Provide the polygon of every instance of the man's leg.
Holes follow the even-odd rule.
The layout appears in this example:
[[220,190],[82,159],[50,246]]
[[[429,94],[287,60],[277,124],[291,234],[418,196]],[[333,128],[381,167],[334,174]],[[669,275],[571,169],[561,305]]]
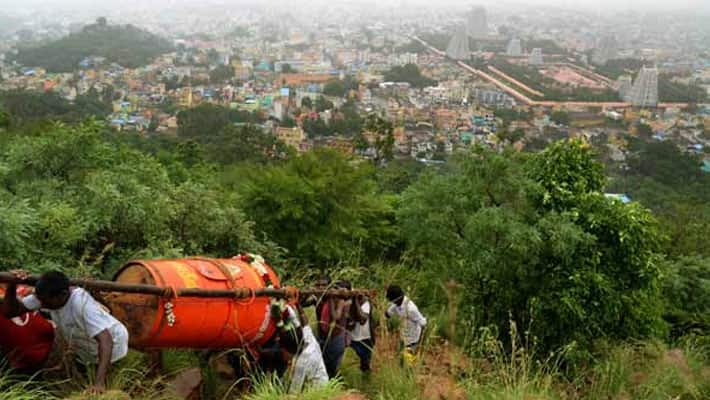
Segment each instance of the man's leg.
[[328,339],[325,345],[323,354],[325,366],[329,376],[331,379],[336,376],[345,351],[345,334],[340,334],[342,335],[333,336]]
[[370,364],[372,355],[373,347],[371,339],[365,339],[367,340],[352,342],[351,346],[359,358],[360,360],[360,368],[362,372],[370,372]]

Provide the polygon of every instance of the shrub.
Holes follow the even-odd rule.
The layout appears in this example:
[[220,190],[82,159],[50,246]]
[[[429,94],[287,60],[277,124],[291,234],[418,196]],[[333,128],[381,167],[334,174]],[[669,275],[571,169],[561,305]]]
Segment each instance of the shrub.
[[511,153],[498,154],[480,148],[467,156],[453,160],[455,165],[443,173],[427,174],[404,192],[398,216],[411,256],[426,270],[439,271],[439,279],[451,277],[463,284],[463,317],[472,327],[491,326],[509,346],[515,341],[506,328],[512,318],[543,354],[574,344],[578,352],[567,356],[590,359],[596,339],[624,340],[630,338],[652,337],[663,333],[659,284],[662,269],[658,261],[661,238],[655,220],[647,210],[636,204],[627,205],[604,197],[602,168],[594,160],[591,150],[580,142],[558,142],[539,154],[527,158]]

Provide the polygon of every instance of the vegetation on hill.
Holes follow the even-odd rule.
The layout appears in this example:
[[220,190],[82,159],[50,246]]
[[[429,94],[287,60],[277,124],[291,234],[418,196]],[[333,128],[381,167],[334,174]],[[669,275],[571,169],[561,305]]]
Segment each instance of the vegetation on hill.
[[614,173],[610,186],[610,191],[627,193],[634,199],[649,207],[660,221],[662,232],[668,239],[664,242],[663,253],[667,255],[668,275],[664,288],[670,301],[665,310],[665,317],[671,324],[673,337],[699,332],[707,335],[710,325],[710,304],[706,297],[710,288],[710,279],[708,262],[710,255],[710,247],[704,237],[710,233],[710,175],[701,171],[702,162],[699,156],[683,153],[672,142],[646,141],[636,140],[631,147],[633,151],[628,163],[629,169],[623,174]]
[[96,24],[88,25],[80,31],[55,41],[34,47],[21,48],[16,56],[16,60],[23,65],[43,67],[51,72],[71,72],[77,69],[80,62],[84,59],[91,56],[104,57],[109,62],[114,62],[129,68],[135,68],[148,64],[157,56],[172,50],[172,46],[167,40],[131,25],[107,25],[105,20],[99,19]]
[[[373,375],[364,379],[349,358],[344,364],[343,381],[303,398],[326,399],[355,388],[368,398],[397,399],[450,398],[574,398],[703,399],[708,392],[710,289],[710,249],[703,240],[710,232],[708,177],[699,172],[698,160],[662,144],[634,143],[627,173],[610,172],[610,182],[591,148],[578,141],[560,141],[535,154],[477,148],[458,154],[440,166],[426,167],[414,162],[393,162],[376,166],[323,148],[300,155],[273,150],[279,146],[250,126],[235,126],[230,110],[205,107],[183,114],[177,138],[117,135],[98,123],[11,124],[0,137],[0,264],[41,272],[55,267],[77,276],[108,277],[128,259],[201,255],[228,256],[245,251],[262,253],[288,284],[307,285],[322,270],[353,281],[354,286],[380,288],[391,283],[401,283],[430,319],[418,366],[402,369],[396,357],[396,322],[381,325]],[[117,398],[172,398],[165,391],[168,375],[154,379],[144,376],[140,354],[135,365],[114,371],[111,386]],[[65,398],[79,389],[76,375],[46,385],[19,382],[0,372],[0,398]],[[277,382],[257,382],[251,400],[278,398],[284,394]],[[171,371],[199,364],[194,356],[169,354]],[[627,192],[639,203],[626,204],[603,196],[606,191]],[[379,314],[385,302],[380,293],[375,303]]]
[[[76,122],[89,117],[104,118],[112,111],[113,89],[107,86],[101,93],[93,88],[86,93],[77,96],[74,102],[70,102],[55,92],[39,92],[20,90],[0,91],[0,106],[6,110],[7,114],[6,121],[18,124],[50,118],[67,122]],[[13,120],[9,119],[10,114]]]

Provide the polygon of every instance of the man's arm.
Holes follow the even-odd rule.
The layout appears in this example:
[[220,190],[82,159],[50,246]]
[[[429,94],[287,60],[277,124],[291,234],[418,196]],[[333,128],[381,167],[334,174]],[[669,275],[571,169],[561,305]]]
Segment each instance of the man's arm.
[[300,303],[301,307],[307,307],[314,306],[318,303],[318,299],[316,295],[311,295],[306,298],[302,299]]
[[395,313],[397,306],[394,304],[390,304],[386,311],[385,312],[385,316],[388,318],[392,317]]
[[89,390],[96,393],[102,393],[106,388],[106,380],[111,361],[113,349],[113,338],[108,329],[107,328],[94,337],[98,344],[98,355],[96,377],[95,383]]
[[351,309],[351,318],[361,324],[365,324],[367,322],[369,313],[366,313],[362,311],[363,306],[360,298],[357,298],[353,301]]
[[15,283],[10,283],[7,287],[4,302],[2,306],[2,312],[6,318],[13,318],[23,314],[28,311],[27,309],[17,297],[16,290],[17,292],[17,287]]
[[347,303],[342,299],[338,299],[334,301],[335,306],[333,314],[330,319],[334,322],[340,321],[344,314]]
[[425,317],[421,314],[416,305],[410,301],[409,303],[408,310],[408,315],[410,320],[415,323],[422,327],[426,326],[427,325],[427,321]]

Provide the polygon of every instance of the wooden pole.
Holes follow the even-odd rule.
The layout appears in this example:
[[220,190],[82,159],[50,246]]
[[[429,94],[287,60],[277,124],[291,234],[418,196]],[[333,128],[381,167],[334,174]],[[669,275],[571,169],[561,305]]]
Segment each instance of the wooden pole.
[[[314,295],[319,296],[328,295],[343,298],[350,298],[359,295],[371,295],[372,291],[364,290],[330,289],[324,290],[312,289],[298,290],[291,288],[261,288],[257,289],[239,288],[232,290],[212,290],[197,288],[174,288],[143,284],[128,284],[111,281],[84,279],[70,279],[70,285],[102,292],[114,292],[160,296],[165,297],[225,298],[244,299],[252,297],[264,297],[287,298],[293,297],[297,294],[302,297]],[[35,286],[39,279],[38,275],[31,275],[24,279],[20,279],[8,272],[0,272],[0,283],[14,283],[20,285]]]

